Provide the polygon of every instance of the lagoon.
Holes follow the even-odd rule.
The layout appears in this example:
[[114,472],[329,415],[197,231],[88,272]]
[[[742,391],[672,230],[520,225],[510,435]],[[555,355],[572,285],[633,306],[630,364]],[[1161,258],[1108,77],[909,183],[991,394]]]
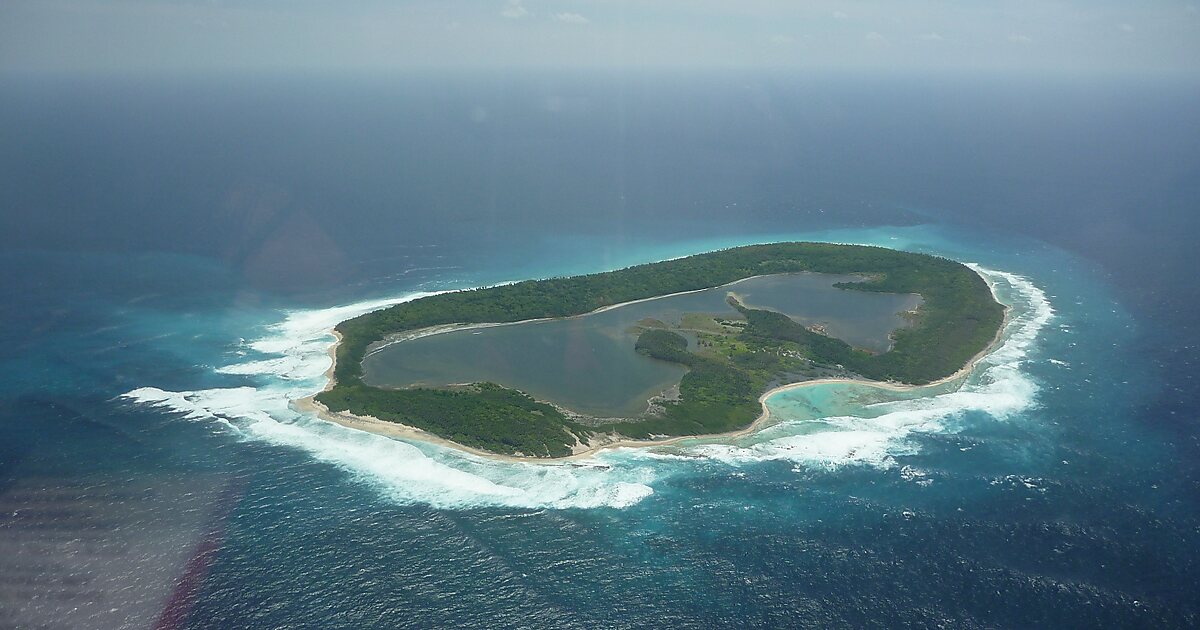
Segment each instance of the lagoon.
[[379,347],[363,359],[364,382],[379,387],[436,387],[454,384],[490,381],[525,392],[538,399],[552,402],[576,412],[597,417],[633,417],[645,411],[650,398],[676,385],[686,370],[681,366],[644,357],[634,350],[636,334],[630,331],[645,319],[655,319],[675,328],[685,313],[703,313],[730,319],[740,317],[725,301],[731,292],[753,307],[780,311],[807,325],[820,325],[830,334],[871,352],[885,352],[890,344],[889,333],[909,323],[902,313],[916,309],[922,303],[919,295],[865,292],[835,288],[833,284],[861,280],[858,276],[811,273],[789,273],[750,278],[720,287],[637,302],[581,316],[448,331]]

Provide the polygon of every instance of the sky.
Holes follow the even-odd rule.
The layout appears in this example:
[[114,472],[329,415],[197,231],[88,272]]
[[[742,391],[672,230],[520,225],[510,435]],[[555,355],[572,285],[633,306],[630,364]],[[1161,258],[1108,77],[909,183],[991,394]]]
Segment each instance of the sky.
[[768,1],[764,0],[226,0],[5,0],[0,3],[0,72],[227,72],[277,70],[322,71],[476,68],[678,68],[687,69],[754,68],[1043,71],[1077,73],[1200,73],[1200,0],[889,0]]

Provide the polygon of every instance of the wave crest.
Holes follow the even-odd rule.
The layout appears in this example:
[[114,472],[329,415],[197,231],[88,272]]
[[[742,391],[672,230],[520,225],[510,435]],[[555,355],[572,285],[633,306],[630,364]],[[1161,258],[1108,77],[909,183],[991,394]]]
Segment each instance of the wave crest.
[[[956,430],[955,421],[969,412],[981,412],[997,419],[1004,419],[1028,409],[1035,404],[1038,386],[1021,368],[1041,331],[1053,319],[1054,311],[1044,292],[1023,276],[970,265],[992,283],[1002,301],[1010,304],[1009,320],[997,347],[979,360],[974,370],[955,392],[933,393],[937,386],[930,386],[930,396],[869,404],[862,407],[862,416],[834,416],[814,421],[784,422],[734,444],[709,444],[693,447],[695,454],[736,465],[757,461],[786,460],[801,466],[829,469],[851,464],[863,464],[884,467],[894,466],[896,457],[915,453],[917,448],[910,438],[921,433],[938,433]],[[777,393],[777,401],[806,396],[804,387]],[[870,386],[846,384],[845,388],[861,388]]]
[[[663,452],[624,448],[595,456],[600,465],[546,465],[495,461],[428,444],[416,445],[332,424],[292,409],[291,402],[318,392],[325,384],[333,326],[344,319],[430,294],[424,293],[333,308],[288,312],[282,322],[268,327],[262,337],[243,345],[261,356],[217,368],[218,373],[249,377],[257,385],[176,392],[145,386],[122,395],[129,402],[171,410],[190,420],[215,422],[241,439],[257,440],[299,449],[352,475],[393,500],[449,508],[491,505],[528,508],[625,508],[653,494],[652,483],[698,460],[733,465],[772,460],[787,460],[799,466],[829,469],[851,464],[891,467],[897,457],[917,451],[909,436],[951,430],[951,419],[978,410],[1001,419],[1031,406],[1038,387],[1019,368],[1054,311],[1043,292],[1026,279],[1013,274],[974,267],[989,279],[1013,309],[1001,344],[985,358],[958,391],[863,406],[862,415],[828,417],[815,421],[782,423],[732,444],[697,444]],[[776,396],[803,396],[803,387]]]
[[652,494],[653,471],[645,466],[626,467],[618,471],[595,466],[553,466],[492,461],[429,445],[416,445],[335,425],[294,410],[290,402],[317,393],[325,386],[325,373],[332,364],[328,352],[333,339],[331,330],[338,322],[374,310],[431,294],[417,293],[395,299],[365,302],[335,308],[288,312],[282,322],[268,327],[264,337],[244,344],[247,349],[272,358],[251,359],[216,368],[219,373],[254,377],[261,385],[173,392],[153,387],[141,387],[121,395],[128,402],[169,410],[189,420],[213,422],[242,439],[257,440],[304,450],[315,459],[337,466],[399,503],[425,503],[442,509],[488,505],[528,508],[626,508]]

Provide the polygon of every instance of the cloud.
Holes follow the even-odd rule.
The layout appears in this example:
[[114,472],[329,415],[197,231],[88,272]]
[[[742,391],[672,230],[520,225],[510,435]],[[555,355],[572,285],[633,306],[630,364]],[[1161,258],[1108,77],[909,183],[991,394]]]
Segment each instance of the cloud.
[[866,34],[865,39],[869,42],[876,45],[885,45],[889,43],[886,37],[881,34],[873,31]]
[[506,18],[513,19],[518,19],[530,15],[528,11],[523,5],[521,0],[508,0],[508,1],[504,8],[501,10],[500,15]]
[[554,20],[564,23],[581,25],[590,23],[590,20],[583,16],[577,13],[563,12],[564,13],[559,13],[554,16]]
[[1131,24],[1123,23],[1117,26],[1122,31],[1128,33],[1132,33],[1135,29]]
[[[987,2],[845,0],[811,3],[756,1],[748,3],[690,2],[646,2],[614,3],[531,0],[491,0],[468,10],[466,4],[436,0],[373,0],[350,12],[328,2],[267,0],[150,2],[141,0],[0,0],[0,75],[15,72],[245,72],[282,69],[363,70],[408,68],[607,67],[612,64],[694,69],[738,67],[881,68],[958,71],[967,68],[1119,74],[1164,70],[1195,74],[1200,65],[1196,27],[1200,27],[1200,0],[1122,3],[1073,0],[1006,2],[1004,11]],[[487,28],[488,21],[522,29]]]

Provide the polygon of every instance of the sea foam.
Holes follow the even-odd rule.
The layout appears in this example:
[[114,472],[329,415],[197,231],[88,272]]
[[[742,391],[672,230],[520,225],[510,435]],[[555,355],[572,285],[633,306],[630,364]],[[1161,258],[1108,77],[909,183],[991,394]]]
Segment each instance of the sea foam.
[[[1054,312],[1044,292],[1027,279],[1014,274],[973,266],[991,282],[1001,300],[1011,305],[1009,319],[998,346],[979,361],[973,371],[956,391],[936,394],[937,386],[928,387],[931,395],[864,405],[859,415],[826,417],[816,421],[784,421],[758,434],[730,444],[704,444],[691,448],[694,454],[735,465],[770,460],[788,460],[802,467],[834,468],[857,463],[887,468],[896,465],[896,457],[915,453],[919,449],[912,438],[923,433],[942,433],[960,429],[958,422],[967,412],[981,412],[999,421],[1026,410],[1036,403],[1037,384],[1021,369],[1040,332],[1053,317]],[[799,388],[779,393],[773,399],[778,402],[789,397],[804,397],[805,389]],[[847,389],[867,386],[846,384]]]
[[[547,465],[497,461],[430,444],[414,444],[343,427],[292,409],[291,402],[322,390],[330,363],[331,327],[344,319],[427,295],[423,293],[332,308],[288,312],[280,323],[267,327],[260,338],[242,342],[241,360],[215,369],[219,373],[244,376],[253,383],[238,387],[172,392],[152,387],[138,388],[123,395],[131,402],[170,410],[189,420],[210,422],[239,439],[261,441],[297,449],[338,468],[394,501],[452,508],[490,505],[527,508],[625,508],[652,496],[654,482],[684,470],[714,471],[711,464],[738,466],[760,461],[787,460],[799,467],[835,468],[852,464],[893,467],[896,457],[917,452],[913,435],[955,430],[954,419],[969,411],[980,411],[1001,419],[1033,405],[1037,387],[1020,369],[1038,334],[1054,314],[1043,292],[1021,276],[978,268],[996,287],[1001,298],[1013,307],[1001,344],[983,360],[958,391],[864,406],[861,415],[822,418],[818,423],[786,421],[735,443],[683,445],[669,449],[619,449],[598,454],[593,460],[604,465]],[[803,387],[776,396],[803,395]]]
[[397,299],[373,301],[332,308],[288,312],[282,321],[266,328],[264,336],[241,344],[264,358],[254,358],[215,368],[218,373],[251,377],[256,385],[174,392],[152,387],[141,387],[122,395],[129,402],[170,410],[189,420],[207,421],[241,439],[256,440],[301,449],[319,461],[333,464],[399,503],[422,503],[444,508],[490,505],[532,508],[560,508],[629,507],[653,493],[649,484],[656,476],[649,466],[637,465],[614,469],[600,466],[544,465],[494,461],[431,445],[418,446],[330,423],[293,409],[290,402],[317,393],[325,386],[325,373],[332,364],[328,351],[334,340],[331,331],[335,324],[351,317],[430,294],[414,293]]

